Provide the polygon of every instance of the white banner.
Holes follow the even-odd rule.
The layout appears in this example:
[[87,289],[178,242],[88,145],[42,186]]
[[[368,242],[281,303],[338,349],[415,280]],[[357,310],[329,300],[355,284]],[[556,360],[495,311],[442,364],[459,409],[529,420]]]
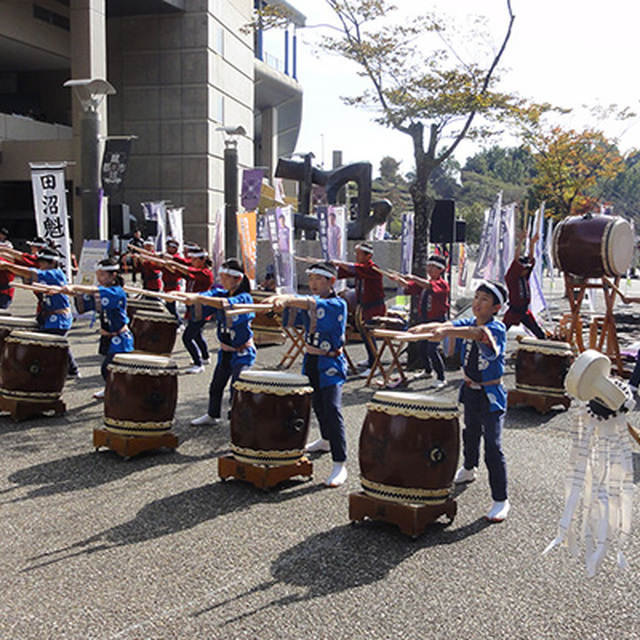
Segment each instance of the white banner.
[[168,226],[167,232],[169,236],[179,243],[179,254],[183,253],[184,238],[183,231],[183,215],[184,207],[174,207],[176,208],[167,209],[166,214]]
[[155,247],[156,251],[160,252],[164,252],[166,239],[166,206],[164,201],[157,202],[153,202],[141,203],[144,214],[144,219],[152,222],[156,222]]
[[69,281],[71,281],[71,250],[67,210],[64,163],[52,164],[40,164],[30,163],[36,226],[37,234],[54,245],[63,256],[61,266]]

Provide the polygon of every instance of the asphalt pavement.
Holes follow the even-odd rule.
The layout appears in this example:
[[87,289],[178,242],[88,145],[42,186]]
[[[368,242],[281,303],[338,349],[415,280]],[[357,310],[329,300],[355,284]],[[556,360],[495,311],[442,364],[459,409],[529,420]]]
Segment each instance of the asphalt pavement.
[[[0,415],[0,538],[4,541],[0,564],[0,637],[4,640],[257,638],[504,639],[636,639],[640,637],[640,525],[636,507],[626,552],[629,568],[622,572],[610,557],[596,576],[588,580],[583,562],[563,548],[541,555],[554,534],[564,505],[564,485],[576,406],[542,415],[527,407],[508,410],[503,441],[508,465],[511,514],[502,524],[488,524],[483,517],[491,503],[485,467],[481,466],[477,481],[456,492],[458,512],[451,525],[439,520],[416,539],[402,534],[395,525],[368,521],[354,526],[348,519],[348,493],[359,491],[358,438],[373,390],[357,377],[347,381],[343,393],[348,442],[348,482],[337,490],[323,487],[332,463],[328,454],[313,457],[313,477],[290,480],[268,493],[240,480],[219,480],[216,460],[229,453],[229,425],[192,428],[189,421],[205,412],[212,365],[201,375],[181,375],[174,429],[181,443],[175,452],[150,452],[125,460],[110,450],[94,451],[91,431],[102,424],[103,405],[91,396],[101,385],[97,328],[84,317],[76,323],[69,337],[83,377],[64,386],[66,413],[19,422]],[[281,359],[283,346],[260,347],[256,366],[270,370]],[[34,303],[30,293],[20,290],[13,312],[18,315],[33,313]],[[441,397],[456,398],[461,371],[451,371]],[[634,443],[634,497],[639,502],[640,450]],[[180,342],[172,357],[183,371],[190,362]],[[428,392],[429,379],[411,381],[408,390]],[[349,349],[353,361],[362,360],[364,349],[358,343]],[[508,388],[515,386],[511,364],[505,380]],[[210,344],[216,343],[212,326],[205,331]],[[629,419],[640,427],[637,411]]]

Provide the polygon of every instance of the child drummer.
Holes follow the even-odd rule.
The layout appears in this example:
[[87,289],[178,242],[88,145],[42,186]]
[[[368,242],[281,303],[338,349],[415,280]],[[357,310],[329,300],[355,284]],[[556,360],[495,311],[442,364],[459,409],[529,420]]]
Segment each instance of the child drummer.
[[347,457],[345,428],[341,408],[342,386],[346,379],[346,359],[343,353],[347,313],[347,303],[335,293],[334,288],[337,277],[337,268],[329,262],[318,262],[306,270],[311,296],[302,296],[287,294],[273,296],[264,301],[272,303],[276,312],[289,308],[300,310],[306,331],[305,340],[306,351],[303,364],[303,373],[309,377],[313,389],[312,404],[320,428],[321,438],[307,445],[306,450],[310,452],[321,451],[331,451],[334,467],[325,482],[328,487],[338,487],[347,480],[346,461]]
[[446,337],[463,339],[464,380],[460,393],[460,401],[464,404],[463,457],[463,466],[457,471],[454,482],[460,484],[472,482],[476,477],[481,437],[484,436],[485,461],[488,471],[493,503],[485,518],[492,522],[501,522],[507,517],[510,507],[507,495],[507,475],[505,458],[501,443],[507,396],[502,380],[505,364],[506,332],[505,325],[494,317],[507,300],[507,290],[499,283],[485,281],[476,290],[472,305],[473,318],[464,318],[442,323],[423,324],[412,328],[409,332],[428,335],[429,340],[439,341]]

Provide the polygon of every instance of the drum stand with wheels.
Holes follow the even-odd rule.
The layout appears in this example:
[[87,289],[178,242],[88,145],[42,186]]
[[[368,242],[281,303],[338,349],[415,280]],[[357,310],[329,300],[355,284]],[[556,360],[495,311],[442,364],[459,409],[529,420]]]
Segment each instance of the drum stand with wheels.
[[587,289],[602,289],[605,302],[605,315],[593,319],[590,328],[589,348],[599,351],[610,358],[619,375],[624,375],[624,368],[620,352],[613,313],[613,308],[620,278],[616,277],[613,285],[603,276],[600,283],[598,283],[583,279],[575,279],[565,273],[565,286],[571,310],[571,323],[569,331],[568,342],[576,347],[581,354],[585,349],[582,333],[582,324],[580,316],[580,310]]
[[115,452],[125,459],[128,459],[145,451],[163,448],[174,450],[178,447],[179,442],[177,436],[171,432],[167,432],[156,436],[144,436],[122,435],[111,432],[103,428],[94,428],[93,433],[93,443],[96,450],[102,447],[106,447]]
[[218,474],[223,481],[231,477],[249,482],[259,489],[268,490],[289,479],[296,476],[302,476],[311,477],[314,465],[304,456],[294,464],[277,466],[265,465],[258,465],[238,460],[230,455],[218,458]]
[[447,524],[451,524],[457,512],[457,504],[453,498],[447,498],[444,503],[436,505],[417,505],[386,500],[371,496],[361,491],[349,494],[349,519],[353,522],[360,522],[369,519],[397,525],[402,533],[415,538],[424,532],[427,526],[433,523],[442,515],[446,515],[448,519]]
[[66,406],[62,399],[58,399],[40,402],[10,398],[0,394],[0,411],[6,411],[10,413],[11,417],[14,421],[21,421],[33,416],[39,415],[45,412],[52,411],[56,414],[62,414],[66,412]]
[[513,407],[521,405],[531,407],[539,413],[544,414],[548,413],[554,406],[561,405],[567,410],[571,404],[571,398],[565,394],[555,396],[544,394],[524,391],[517,389],[510,389],[508,392],[508,407]]

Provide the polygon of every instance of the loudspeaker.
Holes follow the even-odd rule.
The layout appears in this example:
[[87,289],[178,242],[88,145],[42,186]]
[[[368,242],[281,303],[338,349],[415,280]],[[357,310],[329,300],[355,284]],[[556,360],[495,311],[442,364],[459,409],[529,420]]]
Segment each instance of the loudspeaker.
[[430,231],[430,243],[450,243],[454,241],[454,235],[456,227],[455,220],[455,209],[453,200],[436,200],[432,215]]
[[144,220],[144,229],[143,234],[145,238],[151,237],[155,237],[158,233],[158,225],[157,221],[153,220]]
[[109,204],[108,208],[109,226],[109,232],[110,236],[116,235],[120,237],[124,236],[130,233],[130,210],[128,204],[122,203],[124,204]]
[[466,220],[455,220],[455,242],[460,243],[464,243],[466,238]]

